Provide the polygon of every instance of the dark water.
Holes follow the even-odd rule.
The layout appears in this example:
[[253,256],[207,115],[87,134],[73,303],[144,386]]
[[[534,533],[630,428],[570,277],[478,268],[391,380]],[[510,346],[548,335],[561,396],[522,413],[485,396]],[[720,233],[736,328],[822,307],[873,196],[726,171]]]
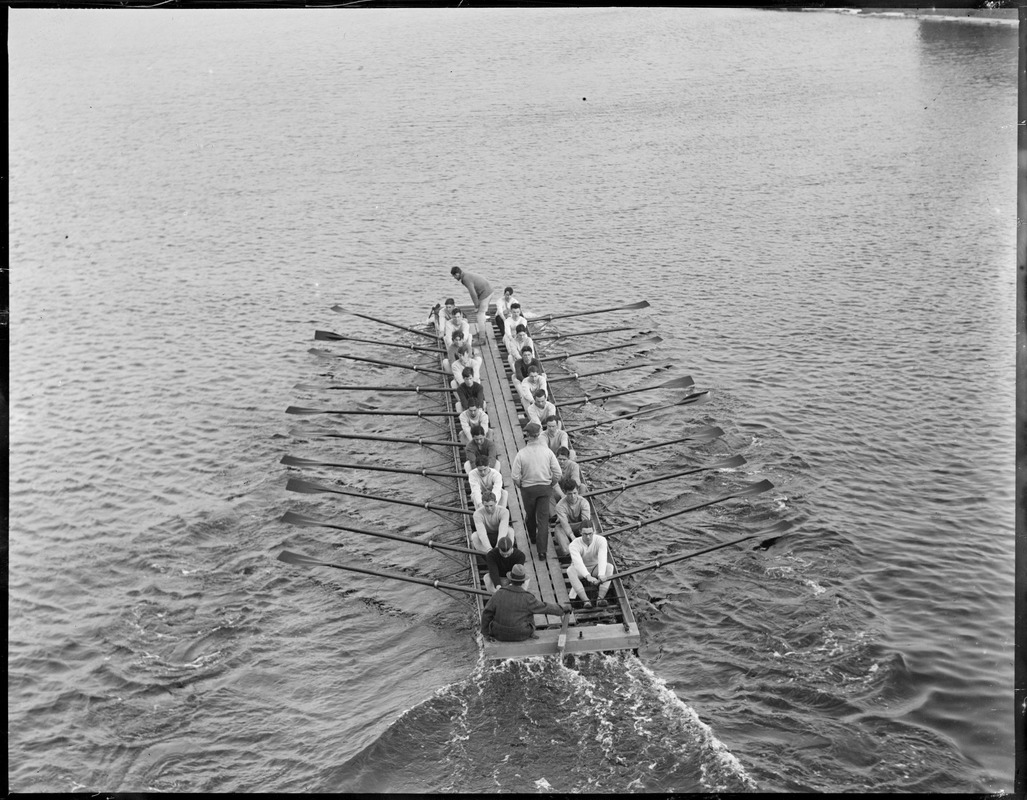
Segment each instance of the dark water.
[[[129,13],[13,10],[10,15],[10,213],[12,282],[8,785],[15,791],[1010,791],[1012,787],[1013,396],[1016,25],[743,10],[607,9]],[[408,370],[318,360],[306,353],[316,328],[403,340],[403,334],[329,311],[338,302],[408,325],[453,289],[451,264],[484,272],[539,314],[649,299],[645,312],[564,322],[565,331],[624,321],[665,339],[653,356],[677,363],[712,400],[578,436],[578,451],[635,445],[714,423],[726,431],[715,443],[650,449],[593,470],[595,485],[744,454],[746,466],[633,489],[609,503],[603,517],[617,524],[706,500],[752,479],[771,478],[774,491],[640,528],[620,546],[624,567],[695,549],[788,518],[797,531],[765,550],[740,546],[641,576],[629,585],[644,637],[639,655],[492,665],[480,663],[469,604],[435,590],[277,562],[281,550],[460,581],[461,565],[418,548],[279,522],[287,508],[410,536],[459,537],[453,521],[398,505],[286,493],[282,454],[435,468],[446,454],[385,443],[316,439],[318,430],[433,435],[426,421],[285,417],[286,405],[341,406],[340,398],[292,389],[296,382],[410,383]],[[453,488],[417,477],[353,472],[345,477],[356,490],[443,500]],[[629,363],[625,350],[573,363],[595,370]],[[630,407],[628,398],[574,412],[575,421]],[[644,377],[630,371],[606,376],[600,385],[626,389]],[[369,391],[345,403],[387,400]]]

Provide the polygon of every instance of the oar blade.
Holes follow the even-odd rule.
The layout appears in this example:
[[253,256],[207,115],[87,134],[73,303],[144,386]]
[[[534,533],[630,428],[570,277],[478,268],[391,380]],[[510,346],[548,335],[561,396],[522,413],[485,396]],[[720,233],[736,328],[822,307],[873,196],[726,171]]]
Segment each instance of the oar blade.
[[747,463],[745,458],[739,454],[715,463],[708,466],[707,469],[726,469],[739,467]]
[[312,494],[319,493],[332,492],[332,489],[304,480],[296,478],[290,478],[286,485],[286,490],[295,492]]
[[322,527],[322,522],[312,517],[306,516],[290,510],[284,513],[280,519],[281,522],[302,527]]
[[289,551],[281,551],[278,556],[278,560],[291,564],[305,566],[333,566],[325,562],[311,558],[307,556]]
[[773,488],[774,484],[768,479],[763,480],[749,485],[732,496],[738,498],[754,496],[765,492]]
[[279,462],[284,465],[301,467],[322,466],[325,462],[288,455],[284,455]]
[[689,376],[683,376],[676,378],[649,388],[653,389],[688,388],[694,385],[694,380]]
[[326,413],[325,411],[306,407],[288,406],[285,412],[286,414],[297,415],[314,415]]
[[347,337],[333,332],[321,330],[316,330],[314,334],[314,340],[331,341],[344,341]]

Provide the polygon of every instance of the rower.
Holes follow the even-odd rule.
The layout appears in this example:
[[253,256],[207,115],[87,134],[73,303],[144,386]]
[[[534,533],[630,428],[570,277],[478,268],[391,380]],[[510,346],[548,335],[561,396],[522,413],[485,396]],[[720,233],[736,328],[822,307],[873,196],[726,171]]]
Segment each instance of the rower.
[[469,402],[467,409],[460,413],[458,418],[461,426],[465,442],[469,444],[473,438],[472,427],[481,427],[487,436],[489,428],[489,417],[480,407],[476,398],[472,398]]
[[455,300],[452,298],[447,298],[444,302],[444,306],[436,303],[429,313],[429,321],[433,324],[438,335],[443,335],[446,322],[451,318],[452,311],[455,307]]
[[469,474],[470,492],[474,509],[482,507],[484,497],[494,497],[499,507],[508,508],[508,492],[503,489],[503,481],[502,476],[498,469],[490,467],[488,457],[482,453],[476,457],[475,468]]
[[568,434],[561,429],[559,420],[555,414],[551,414],[542,420],[546,442],[550,449],[557,455],[561,449],[565,449],[571,452]]
[[456,359],[452,364],[452,370],[454,377],[454,387],[460,381],[460,377],[464,368],[470,367],[473,372],[474,380],[479,382],[479,373],[483,360],[474,350],[470,344],[464,343],[456,352]]
[[515,362],[513,371],[515,381],[519,382],[524,380],[527,376],[529,367],[533,364],[537,364],[540,372],[544,374],[545,370],[541,363],[535,358],[533,348],[526,346],[521,349],[521,358]]
[[572,613],[569,603],[562,606],[542,602],[525,589],[528,579],[523,564],[515,564],[508,575],[508,584],[499,588],[488,601],[482,614],[481,632],[483,636],[502,641],[522,641],[532,638],[539,638],[535,632],[534,619],[536,614],[560,616]]
[[477,328],[474,342],[477,346],[482,346],[482,338],[488,334],[485,325],[486,313],[492,298],[494,291],[489,283],[484,277],[466,272],[458,267],[453,267],[450,272],[453,277],[467,288],[472,304],[476,310],[476,320]]
[[482,555],[487,554],[497,543],[500,538],[513,536],[510,526],[510,515],[507,508],[498,506],[495,497],[487,493],[482,499],[482,504],[474,513],[472,518],[475,529],[471,537],[471,543]]
[[[580,492],[584,487],[579,465],[573,460],[569,447],[561,447],[557,452],[557,460],[561,467],[561,484],[563,479],[572,479],[578,486]],[[554,494],[557,500],[562,499],[563,495],[563,491],[559,482],[554,489]]]
[[487,438],[484,428],[479,425],[472,425],[471,430],[471,440],[466,446],[465,451],[466,459],[463,465],[466,472],[470,473],[474,469],[479,455],[486,455],[488,466],[498,470],[500,458],[497,445],[491,439]]
[[462,329],[455,329],[452,333],[452,337],[450,342],[446,348],[446,356],[443,362],[443,369],[449,372],[453,372],[453,366],[457,360],[459,352],[468,342]]
[[534,394],[533,401],[525,409],[529,423],[534,423],[538,424],[540,431],[542,427],[542,421],[551,416],[556,417],[556,408],[554,404],[548,400],[545,390],[539,389]]
[[599,584],[597,604],[600,608],[608,605],[605,598],[610,586],[609,580],[599,581],[611,578],[614,572],[613,565],[608,562],[608,548],[606,538],[595,533],[591,519],[581,521],[580,536],[571,542],[568,549],[571,557],[571,563],[565,572],[572,587],[568,597],[572,600],[579,598],[583,600],[583,604],[586,609],[593,607],[582,584],[583,579],[594,585]]
[[591,519],[591,510],[589,502],[578,493],[578,484],[571,478],[562,478],[559,483],[563,496],[556,505],[556,515],[557,519],[555,534],[558,555],[562,556],[567,555],[571,541],[575,539],[580,532],[584,521]]
[[512,537],[503,537],[498,540],[497,547],[491,549],[487,554],[485,559],[488,569],[488,573],[484,579],[485,588],[490,592],[494,593],[498,587],[510,584],[507,576],[514,566],[525,564],[525,554],[520,551]]
[[512,328],[512,321],[508,326],[509,330],[503,341],[508,354],[508,361],[511,371],[515,372],[517,362],[525,347],[530,348],[534,353],[534,343],[527,331],[527,326],[523,323],[518,324],[516,329]]
[[477,400],[479,407],[486,411],[486,402],[482,385],[475,380],[474,371],[472,367],[465,367],[462,372],[462,380],[456,388],[457,394],[457,410],[462,411],[469,408],[472,400]]
[[506,321],[510,315],[510,305],[518,302],[513,295],[513,288],[509,286],[504,288],[502,297],[497,302],[497,308],[494,321],[500,335],[504,335],[507,333],[505,326]]
[[[516,331],[517,326],[521,324],[525,325],[530,336],[530,329],[528,326],[528,319],[521,313],[521,304],[518,302],[510,302],[509,315],[507,327],[508,331]],[[514,352],[519,354],[519,350]]]
[[527,407],[531,402],[537,391],[547,392],[547,381],[536,362],[529,367],[527,376],[518,384],[517,389],[523,407],[527,412]]

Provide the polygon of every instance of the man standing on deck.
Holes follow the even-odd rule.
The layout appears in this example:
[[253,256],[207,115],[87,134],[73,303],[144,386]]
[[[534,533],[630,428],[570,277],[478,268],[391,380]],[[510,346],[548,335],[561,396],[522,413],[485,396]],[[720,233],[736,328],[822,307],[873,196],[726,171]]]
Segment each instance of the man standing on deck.
[[608,563],[608,547],[606,538],[595,533],[590,519],[584,519],[581,524],[580,537],[574,539],[568,548],[571,558],[571,563],[566,572],[568,579],[572,586],[569,596],[571,600],[581,598],[585,609],[593,608],[582,583],[583,579],[594,585],[599,584],[597,604],[600,608],[608,605],[605,598],[610,586],[609,580],[600,580],[611,578],[614,571],[613,565]]
[[483,612],[481,631],[482,635],[502,641],[522,641],[536,637],[534,623],[534,614],[544,614],[559,616],[571,613],[570,605],[559,606],[542,602],[524,588],[527,578],[523,564],[516,564],[511,570],[508,576],[508,584],[499,588],[489,600]]
[[515,455],[512,466],[512,478],[515,486],[520,490],[525,519],[525,525],[529,541],[536,549],[539,560],[544,561],[546,557],[549,532],[550,500],[553,489],[563,474],[556,457],[540,436],[542,429],[538,423],[530,421],[524,430],[528,443]]
[[507,576],[516,564],[522,565],[526,562],[524,553],[518,549],[512,537],[504,537],[498,540],[497,547],[490,550],[485,559],[488,569],[488,574],[484,577],[485,587],[489,592],[493,593],[501,586],[508,585],[509,581]]
[[482,337],[488,335],[485,325],[485,315],[494,292],[488,281],[483,277],[462,271],[459,267],[453,267],[450,274],[468,289],[472,305],[476,308],[477,331],[474,344],[482,347]]

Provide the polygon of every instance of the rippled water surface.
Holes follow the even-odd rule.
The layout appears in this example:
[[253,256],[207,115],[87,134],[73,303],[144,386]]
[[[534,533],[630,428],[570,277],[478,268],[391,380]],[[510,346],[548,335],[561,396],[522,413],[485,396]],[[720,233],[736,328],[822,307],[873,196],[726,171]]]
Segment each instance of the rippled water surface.
[[[1016,25],[759,11],[619,9],[111,12],[14,9],[10,14],[10,234],[12,281],[8,784],[14,791],[1010,791],[1012,787],[1013,403]],[[647,356],[691,375],[711,400],[577,435],[578,452],[634,446],[714,423],[726,433],[713,443],[649,449],[590,469],[596,487],[743,454],[746,466],[638,487],[604,503],[614,525],[693,504],[760,477],[774,481],[773,492],[672,518],[626,536],[619,550],[624,567],[703,547],[787,518],[796,530],[765,549],[744,545],[640,575],[628,584],[644,638],[638,655],[578,657],[571,662],[480,663],[470,604],[434,589],[276,561],[283,548],[381,569],[466,581],[460,564],[419,548],[278,521],[288,508],[411,536],[459,538],[453,521],[405,506],[286,492],[282,454],[437,469],[447,454],[390,443],[318,438],[324,431],[434,436],[431,422],[401,417],[285,417],[286,405],[431,404],[369,390],[341,399],[294,383],[413,384],[413,373],[399,367],[319,359],[307,353],[314,329],[411,342],[405,333],[330,311],[333,304],[412,326],[435,300],[457,293],[450,265],[484,273],[538,314],[649,299],[648,310],[554,323],[565,332],[622,323],[665,340]],[[455,496],[446,482],[380,472],[348,472],[345,482],[359,491],[425,500]],[[567,412],[573,422],[638,408],[634,395]],[[635,355],[620,349],[567,362],[580,371],[627,365]],[[628,371],[583,380],[583,387],[630,388],[647,375]],[[413,354],[367,345],[369,356],[409,363]],[[576,340],[615,344],[630,332]]]

